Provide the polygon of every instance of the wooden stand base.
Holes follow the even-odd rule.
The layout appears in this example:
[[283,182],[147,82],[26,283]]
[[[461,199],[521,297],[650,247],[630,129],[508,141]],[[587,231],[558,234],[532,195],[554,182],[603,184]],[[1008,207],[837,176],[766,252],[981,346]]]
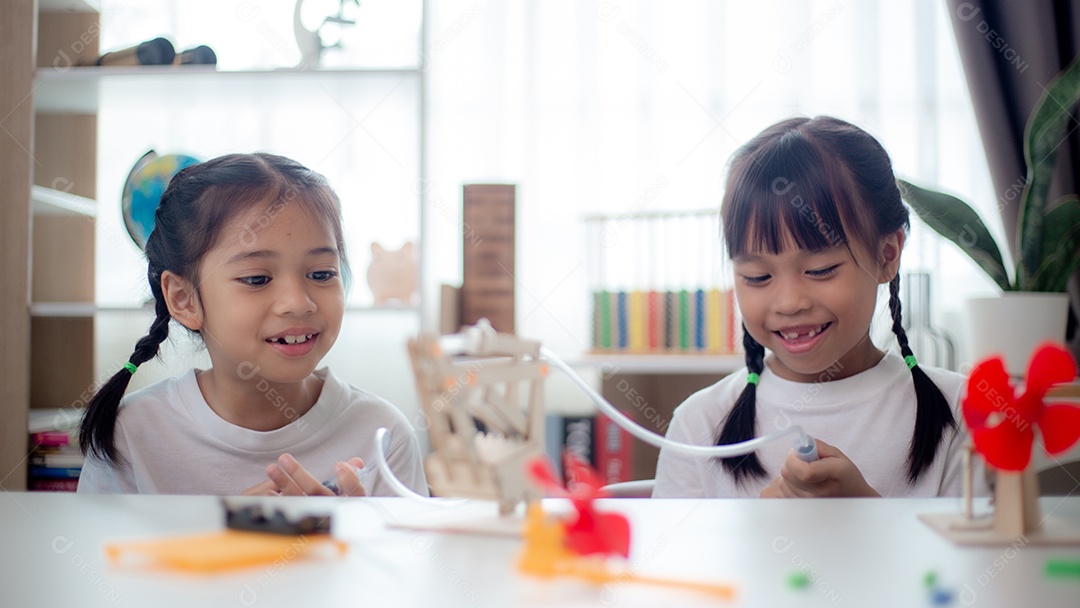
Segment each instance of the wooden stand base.
[[[1011,545],[1025,546],[1030,545],[1080,545],[1080,522],[1070,521],[1048,515],[1044,517],[1040,515],[1038,500],[1039,491],[1037,477],[1033,466],[1022,472],[998,472],[995,488],[994,513],[979,517],[969,517],[964,514],[921,514],[919,518],[950,541],[960,545],[978,545],[982,546]],[[970,492],[970,484],[966,484],[965,492]]]
[[963,514],[953,513],[920,514],[919,519],[950,541],[958,545],[975,546],[1006,546],[1015,544],[1023,546],[1031,545],[1052,546],[1080,546],[1080,522],[1071,521],[1050,515],[1043,519],[1038,529],[1019,535],[1011,535],[1003,534],[995,530],[993,514],[968,520]]

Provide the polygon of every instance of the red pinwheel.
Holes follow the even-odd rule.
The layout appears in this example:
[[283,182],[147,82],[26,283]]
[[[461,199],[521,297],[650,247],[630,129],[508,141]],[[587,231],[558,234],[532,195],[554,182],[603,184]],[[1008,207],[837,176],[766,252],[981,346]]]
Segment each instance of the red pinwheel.
[[987,463],[1002,471],[1023,471],[1030,462],[1034,437],[1034,427],[1038,427],[1047,453],[1055,455],[1068,449],[1080,439],[1080,408],[1066,403],[1044,403],[1045,394],[1052,385],[1072,381],[1077,375],[1076,365],[1068,352],[1058,345],[1044,344],[1037,349],[1029,364],[1025,391],[1017,398],[1001,357],[994,357],[981,362],[972,370],[962,405],[965,422],[971,431],[975,447],[984,457]]
[[599,475],[568,450],[564,457],[564,464],[573,480],[568,491],[556,480],[554,472],[547,460],[541,457],[530,463],[528,469],[531,476],[541,484],[559,495],[570,498],[578,517],[572,522],[563,524],[566,533],[565,544],[567,549],[578,555],[604,554],[628,557],[630,536],[629,523],[625,516],[617,513],[602,513],[595,510],[593,502],[595,498],[602,498],[607,495],[602,489]]

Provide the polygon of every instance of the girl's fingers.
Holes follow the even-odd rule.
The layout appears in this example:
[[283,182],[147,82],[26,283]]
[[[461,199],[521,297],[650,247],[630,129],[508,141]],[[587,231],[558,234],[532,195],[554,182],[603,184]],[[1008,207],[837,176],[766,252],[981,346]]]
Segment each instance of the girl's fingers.
[[274,485],[277,492],[282,495],[293,496],[300,496],[305,495],[303,491],[279,465],[275,463],[268,466],[266,471],[269,478]]
[[782,482],[780,478],[776,477],[762,490],[759,496],[761,498],[784,498],[779,486]]
[[289,454],[283,454],[279,457],[277,465],[272,465],[268,470],[268,474],[277,485],[279,491],[286,495],[334,495],[321,482],[309,473]]
[[346,462],[340,462],[335,465],[335,473],[337,480],[339,496],[365,496],[366,493],[360,481],[358,470],[363,468],[363,461],[358,458],[354,458]]
[[240,495],[249,496],[256,496],[277,495],[278,493],[276,484],[271,478],[244,490]]

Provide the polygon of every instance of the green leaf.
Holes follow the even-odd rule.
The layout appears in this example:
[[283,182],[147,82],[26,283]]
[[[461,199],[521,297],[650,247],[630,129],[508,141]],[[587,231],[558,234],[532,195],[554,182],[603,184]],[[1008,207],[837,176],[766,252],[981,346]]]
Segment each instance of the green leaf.
[[901,195],[924,222],[941,235],[961,248],[1004,291],[1012,290],[998,245],[976,212],[968,204],[953,196],[919,187],[902,180],[897,180],[900,187]]
[[1047,86],[1044,94],[1036,104],[1025,130],[1024,154],[1028,168],[1027,183],[1022,196],[1019,214],[1019,253],[1017,262],[1017,283],[1022,286],[1033,281],[1032,277],[1043,264],[1043,229],[1051,181],[1059,149],[1068,135],[1068,126],[1072,111],[1080,99],[1080,56],[1079,56]]
[[1043,259],[1032,277],[1032,284],[1025,290],[1051,292],[1065,292],[1068,279],[1080,266],[1080,196],[1071,195],[1058,201],[1045,216],[1043,236]]

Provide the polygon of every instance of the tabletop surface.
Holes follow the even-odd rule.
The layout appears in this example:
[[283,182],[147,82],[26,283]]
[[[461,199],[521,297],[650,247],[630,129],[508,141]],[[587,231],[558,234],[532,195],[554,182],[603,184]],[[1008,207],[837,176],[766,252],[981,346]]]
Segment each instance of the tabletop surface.
[[[348,544],[346,555],[318,555],[216,574],[195,574],[147,569],[108,561],[103,548],[108,543],[219,531],[225,526],[221,499],[204,496],[101,496],[48,493],[0,493],[0,519],[7,546],[0,569],[2,606],[330,606],[654,606],[673,601],[679,606],[951,606],[1080,607],[1080,578],[1047,576],[1047,560],[1080,561],[1080,547],[1036,547],[1021,538],[1006,546],[985,548],[955,547],[918,520],[919,513],[958,512],[959,499],[679,500],[603,500],[598,509],[623,513],[631,520],[631,556],[624,566],[634,574],[734,585],[737,597],[728,603],[698,592],[622,582],[598,586],[569,579],[538,579],[521,574],[514,568],[523,543],[517,538],[399,528],[444,519],[476,522],[495,517],[494,505],[477,501],[449,506],[420,505],[402,498],[324,498],[266,499],[269,505],[333,515],[334,536]],[[1080,522],[1080,497],[1041,499],[1041,514]],[[925,581],[931,573],[948,601],[935,605]],[[549,500],[544,505],[552,511],[565,510],[565,502]]]

